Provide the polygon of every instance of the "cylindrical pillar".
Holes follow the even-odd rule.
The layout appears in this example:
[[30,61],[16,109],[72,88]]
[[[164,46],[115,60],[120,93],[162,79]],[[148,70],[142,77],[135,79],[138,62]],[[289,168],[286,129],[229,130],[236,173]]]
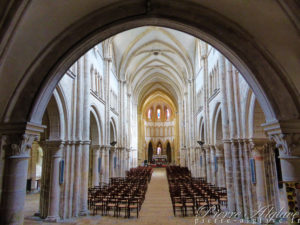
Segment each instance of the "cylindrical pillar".
[[89,167],[89,157],[90,145],[90,141],[84,141],[82,147],[82,155],[81,174],[81,179],[80,202],[80,214],[81,216],[85,216],[88,215],[88,209],[87,205],[88,197],[88,187]]
[[50,195],[49,202],[48,215],[46,219],[46,221],[51,222],[55,222],[59,221],[59,214],[60,192],[60,186],[59,182],[60,170],[60,164],[62,157],[62,149],[64,145],[64,142],[60,141],[47,141],[47,151],[50,151],[51,156],[51,161],[50,182]]
[[211,163],[210,156],[211,158],[210,151],[210,150],[208,146],[206,146],[204,147],[205,151],[205,155],[206,159],[205,157],[206,164],[205,162],[206,168],[206,178],[208,183],[211,183],[212,179],[211,178]]
[[81,159],[82,147],[82,143],[81,141],[77,141],[76,143],[75,150],[75,164],[76,166],[74,168],[74,181],[73,186],[74,184],[73,191],[73,216],[76,217],[77,217],[79,213],[80,203],[80,194],[81,184],[80,186],[81,180]]
[[217,166],[217,172],[216,170],[217,178],[217,182],[216,182],[218,187],[226,187],[225,180],[225,176],[224,159],[224,154],[223,145],[221,144],[216,146],[216,150]]
[[99,160],[99,150],[100,146],[93,146],[93,157],[92,174],[92,186],[98,186],[99,184],[99,175],[98,170],[99,164],[98,166]]
[[211,171],[211,182],[212,184],[216,184],[216,163],[215,159],[216,161],[215,154],[215,149],[213,145],[208,146],[210,147],[210,155]]
[[110,179],[109,174],[110,169],[109,160],[109,156],[110,146],[106,146],[108,147],[105,147],[104,152],[104,183],[109,184],[109,177]]
[[253,150],[253,156],[255,160],[256,188],[257,201],[258,209],[259,209],[268,205],[267,199],[266,188],[265,172],[264,165],[264,147],[265,149],[264,142],[253,141],[252,139],[251,146]]
[[26,181],[28,169],[28,165],[29,151],[35,136],[25,134],[23,135],[2,135],[3,147],[5,150],[5,164],[3,176],[3,187],[0,214],[0,223],[4,225],[14,225],[23,224],[23,210],[25,202],[26,190]]

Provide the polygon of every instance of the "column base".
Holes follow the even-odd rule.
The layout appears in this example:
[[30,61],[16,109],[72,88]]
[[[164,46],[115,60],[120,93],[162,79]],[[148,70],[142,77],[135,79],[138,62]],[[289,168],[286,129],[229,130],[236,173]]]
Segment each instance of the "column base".
[[52,216],[48,216],[45,220],[47,222],[55,222],[55,223],[60,221],[59,217]]
[[35,213],[34,212],[34,216],[40,217],[41,215],[39,211]]
[[89,215],[89,211],[87,210],[83,210],[85,211],[80,211],[79,214],[79,216],[88,216]]

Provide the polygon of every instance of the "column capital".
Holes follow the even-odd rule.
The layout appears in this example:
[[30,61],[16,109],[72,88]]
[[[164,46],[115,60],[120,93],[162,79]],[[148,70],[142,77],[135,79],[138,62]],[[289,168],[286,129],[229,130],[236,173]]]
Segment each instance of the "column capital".
[[207,144],[205,144],[202,146],[205,151],[209,151],[210,150],[210,146]]
[[44,131],[45,126],[39,124],[31,123],[27,122],[29,123],[23,123],[7,124],[9,123],[0,124],[0,134],[2,137],[3,147],[6,153],[6,157],[9,158],[28,158],[29,156],[29,152],[32,146],[33,141],[37,141],[39,137],[39,134]]
[[267,149],[269,142],[267,139],[250,139],[250,148],[253,153],[255,158],[258,159],[262,159],[262,153],[263,155],[265,149]]
[[101,149],[101,146],[99,145],[91,145],[91,149],[93,150],[97,150],[96,151]]
[[32,146],[33,141],[38,140],[38,136],[33,134],[11,134],[9,135],[2,135],[3,149],[4,147],[5,153],[7,158],[30,158],[29,153]]
[[113,61],[112,60],[112,58],[110,57],[106,57],[108,56],[104,57],[104,61],[109,62]]
[[84,145],[90,145],[91,144],[91,140],[83,140],[82,143]]
[[109,151],[113,153],[114,152],[116,151],[116,147],[112,146],[110,146],[109,149]]
[[223,143],[231,143],[231,140],[229,139],[223,139]]
[[280,150],[280,154],[282,155],[291,156],[300,156],[300,120],[291,120],[287,121],[275,121],[266,123],[262,125],[267,133],[270,139],[276,142],[276,147]]
[[46,140],[44,143],[44,147],[52,153],[52,157],[57,158],[63,157],[62,156],[62,150],[65,144],[66,143],[62,140]]
[[221,151],[225,150],[224,149],[223,143],[217,143],[215,146],[216,149]]

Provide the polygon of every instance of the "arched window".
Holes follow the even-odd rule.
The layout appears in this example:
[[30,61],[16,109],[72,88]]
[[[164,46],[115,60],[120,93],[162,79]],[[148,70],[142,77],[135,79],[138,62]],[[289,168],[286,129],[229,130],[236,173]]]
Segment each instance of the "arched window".
[[157,109],[157,118],[160,119],[161,117],[161,110],[159,109]]
[[151,119],[151,109],[149,109],[148,112],[148,119]]
[[170,116],[170,110],[168,108],[166,111],[166,119],[168,120]]

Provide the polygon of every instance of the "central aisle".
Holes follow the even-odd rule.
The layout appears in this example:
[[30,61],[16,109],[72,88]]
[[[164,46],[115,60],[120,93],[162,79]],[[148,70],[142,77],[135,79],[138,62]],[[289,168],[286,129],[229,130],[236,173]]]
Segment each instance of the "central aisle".
[[195,218],[188,218],[174,217],[173,212],[171,199],[170,197],[168,183],[166,173],[166,168],[154,168],[151,180],[149,184],[144,203],[140,212],[140,217],[138,221],[137,220],[138,224],[165,224],[163,225],[170,224],[193,224]]
[[169,218],[173,217],[172,206],[172,205],[169,193],[168,183],[166,175],[166,171],[165,168],[155,168],[153,172],[151,180],[149,184],[144,203],[140,212],[140,218],[144,220],[148,220],[155,219],[158,215],[160,219],[164,219],[165,220]]

